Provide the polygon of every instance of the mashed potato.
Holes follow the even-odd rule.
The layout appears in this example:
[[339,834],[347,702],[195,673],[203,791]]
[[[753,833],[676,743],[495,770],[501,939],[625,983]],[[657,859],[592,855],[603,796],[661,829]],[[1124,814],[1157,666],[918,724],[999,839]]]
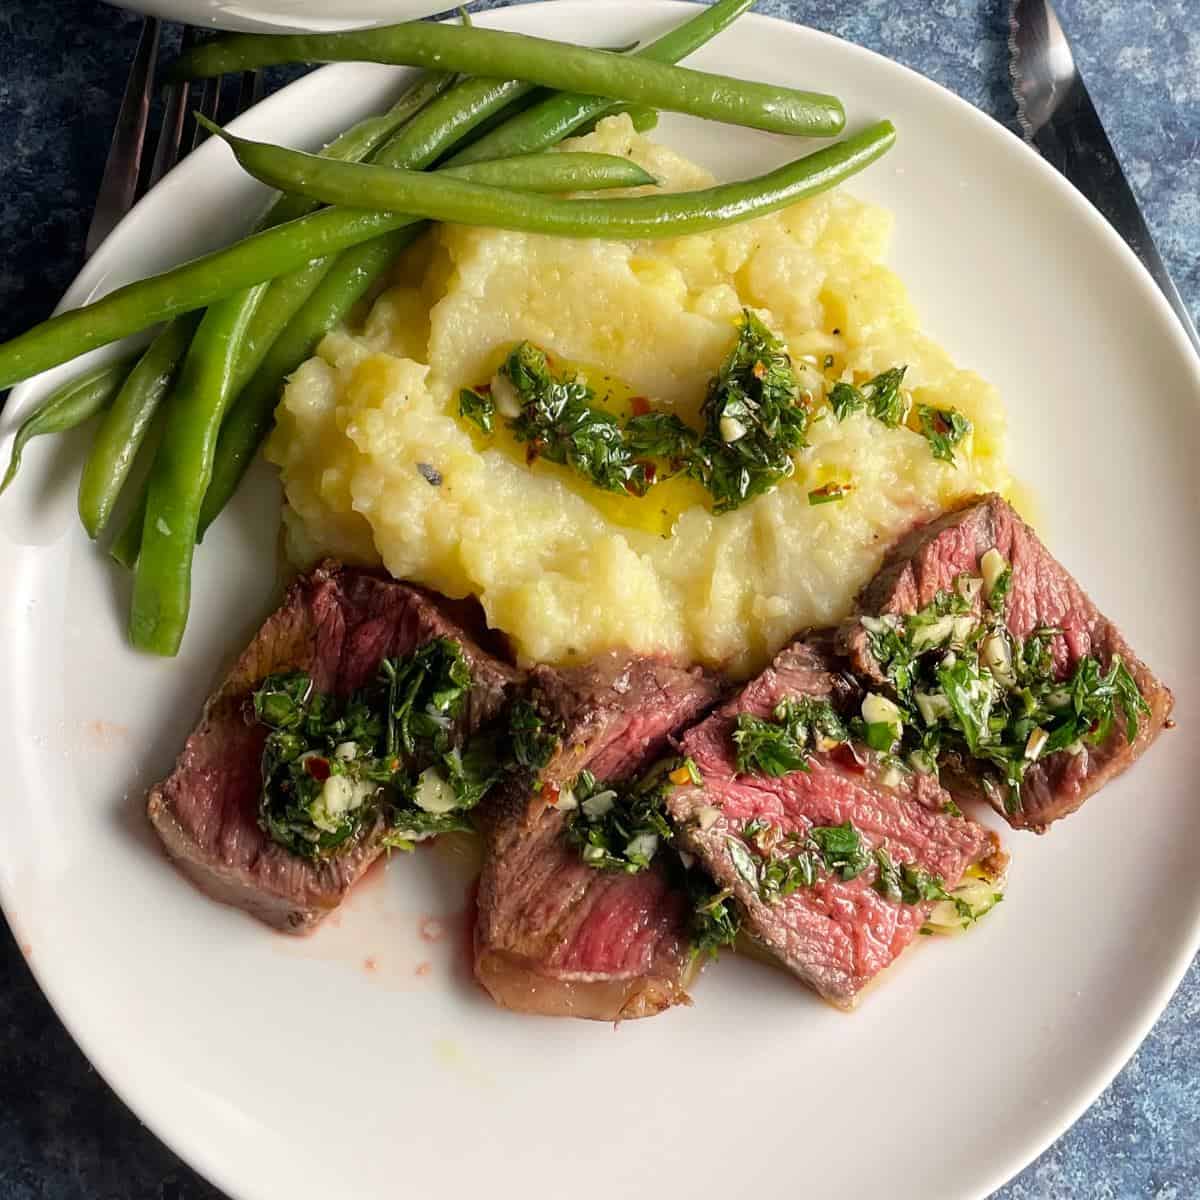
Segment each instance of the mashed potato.
[[[1003,409],[994,390],[923,335],[903,286],[883,263],[890,232],[889,215],[838,190],[728,231],[667,241],[609,244],[463,227],[441,227],[397,266],[397,284],[380,296],[361,329],[331,333],[287,385],[267,455],[284,473],[290,552],[302,564],[324,554],[372,564],[455,596],[477,594],[492,624],[509,633],[525,660],[579,662],[615,645],[663,652],[744,673],[755,670],[799,629],[840,619],[896,534],[963,495],[1006,488]],[[574,363],[596,364],[660,406],[696,422],[708,380],[733,344],[742,306],[751,306],[788,346],[814,394],[818,414],[792,479],[732,513],[716,517],[701,503],[685,510],[668,537],[611,522],[579,487],[479,445],[457,413],[457,389],[489,379],[500,351],[525,338]],[[952,466],[934,459],[922,435],[857,413],[838,423],[823,401],[825,387],[843,376],[859,382],[902,363],[914,402],[961,410],[975,425]],[[630,156],[674,190],[709,185],[708,173],[638,134],[618,116],[572,146]],[[811,506],[807,492],[832,481],[854,485],[845,501]]]

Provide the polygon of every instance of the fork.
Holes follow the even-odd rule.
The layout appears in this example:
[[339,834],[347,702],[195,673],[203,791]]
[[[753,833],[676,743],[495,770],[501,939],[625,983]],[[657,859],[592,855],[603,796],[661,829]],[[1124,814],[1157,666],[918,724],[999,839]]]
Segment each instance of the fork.
[[[158,54],[162,36],[162,21],[148,16],[144,21],[123,96],[85,244],[85,256],[89,258],[139,198],[152,187],[186,154],[197,147],[209,134],[188,115],[189,83],[170,84],[165,90],[161,124],[151,163],[145,167],[146,136],[153,95]],[[262,86],[258,71],[242,73],[230,116],[242,113],[261,98]],[[216,122],[220,111],[223,76],[205,80],[197,107],[201,114]],[[197,39],[196,31],[188,26],[183,32],[182,49],[187,50]]]

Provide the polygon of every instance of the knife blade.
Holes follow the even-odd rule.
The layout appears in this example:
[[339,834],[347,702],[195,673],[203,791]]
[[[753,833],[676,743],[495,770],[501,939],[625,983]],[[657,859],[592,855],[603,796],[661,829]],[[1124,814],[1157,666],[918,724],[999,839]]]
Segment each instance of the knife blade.
[[1156,247],[1139,206],[1076,65],[1068,41],[1050,0],[1012,0],[1010,11],[1010,72],[1019,125],[1025,139],[1093,203],[1137,254],[1176,313],[1195,350],[1200,354],[1200,335]]

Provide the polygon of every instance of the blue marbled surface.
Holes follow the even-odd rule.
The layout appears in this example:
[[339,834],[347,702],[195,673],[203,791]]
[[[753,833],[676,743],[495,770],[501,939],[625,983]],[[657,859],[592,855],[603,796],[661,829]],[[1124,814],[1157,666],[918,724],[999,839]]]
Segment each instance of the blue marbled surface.
[[[80,266],[82,243],[140,20],[90,0],[0,0],[0,134],[5,168],[0,184],[0,339],[45,316]],[[82,1058],[41,996],[6,930],[0,939],[0,1200],[219,1200],[219,1196],[142,1128]],[[1168,265],[1194,314],[1200,314],[1200,2],[1196,0],[1057,0],[1085,77]],[[1135,1058],[1069,1133],[996,1196],[996,1200],[1192,1200],[1200,1195],[1200,1040],[1193,1035],[1200,1017],[1200,965],[1194,963],[1175,998]],[[761,0],[758,9],[827,30],[912,66],[1008,124],[1015,117],[1007,79],[1005,0]]]

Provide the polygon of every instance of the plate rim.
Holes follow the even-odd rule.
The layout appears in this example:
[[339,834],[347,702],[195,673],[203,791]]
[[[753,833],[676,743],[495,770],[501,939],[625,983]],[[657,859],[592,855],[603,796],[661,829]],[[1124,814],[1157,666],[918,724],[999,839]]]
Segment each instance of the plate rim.
[[[738,24],[784,27],[805,37],[837,44],[838,48],[905,76],[905,86],[923,89],[941,104],[947,100],[978,128],[1007,133],[1024,152],[1027,165],[1068,200],[1079,219],[1089,224],[1139,281],[1142,303],[1158,314],[1200,393],[1200,361],[1165,297],[1130,247],[1090,202],[1016,133],[951,90],[904,63],[825,31],[765,13],[747,12]],[[1136,1053],[1169,1004],[1200,947],[1200,896],[1197,892],[1188,932],[1173,952],[1171,964],[1128,1017],[1129,1032],[1084,1075],[1074,1100],[1061,1106],[1054,1118],[1046,1121],[1040,1134],[1022,1140],[1026,1148],[1007,1156],[1006,1164],[992,1171],[980,1190],[964,1194],[964,1200],[984,1200],[1031,1164],[1073,1127]],[[136,1080],[121,1080],[119,1064],[81,1026],[87,1022],[67,1013],[70,1000],[45,983],[40,956],[22,955],[39,989],[76,1045],[122,1103],[173,1153],[216,1187],[237,1199],[248,1195],[230,1167],[228,1176],[218,1147],[207,1152],[203,1144],[185,1146],[184,1129],[168,1131],[168,1118],[159,1119],[152,1096],[141,1104]],[[53,312],[80,305],[99,291],[109,273],[119,274],[120,259],[113,248],[127,228],[137,223],[146,201],[186,187],[191,175],[204,167],[205,156],[220,152],[221,147],[210,138],[141,198],[74,278]],[[509,14],[535,13],[553,2],[555,8],[597,6],[686,15],[697,6],[689,0],[534,0],[473,14],[479,24],[502,23]],[[341,63],[322,66],[267,97],[251,110],[256,114],[298,106],[307,90],[324,90],[332,75],[357,73],[363,64]],[[18,421],[47,385],[40,382],[67,368],[65,363],[14,387],[0,417],[0,436],[7,445]],[[19,942],[14,900],[7,895],[0,875],[0,908]],[[118,343],[82,355],[75,363],[98,362],[115,354]],[[523,22],[537,19],[517,16],[517,24],[525,31]],[[229,124],[235,131],[246,114]]]

